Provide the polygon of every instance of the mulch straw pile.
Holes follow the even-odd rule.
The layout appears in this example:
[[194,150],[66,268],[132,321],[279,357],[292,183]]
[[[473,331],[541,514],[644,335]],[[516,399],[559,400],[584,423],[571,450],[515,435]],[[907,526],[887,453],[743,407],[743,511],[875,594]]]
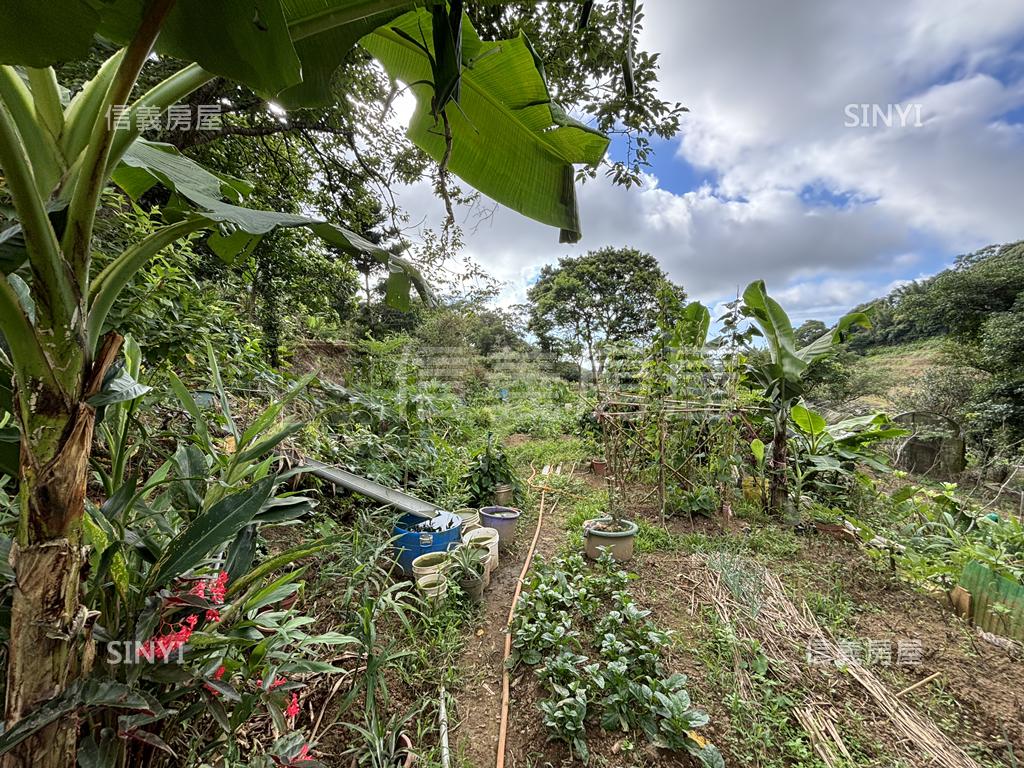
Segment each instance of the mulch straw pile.
[[[812,690],[816,687],[809,675],[841,676],[844,672],[856,685],[844,686],[830,682],[828,701],[816,700],[812,692],[795,710],[795,715],[805,729],[816,752],[825,764],[835,768],[852,760],[841,737],[835,716],[837,697],[843,697],[842,704],[862,712],[875,722],[886,721],[891,724],[891,732],[885,740],[893,744],[908,765],[933,768],[979,768],[976,762],[947,738],[931,720],[923,716],[895,694],[867,668],[846,653],[837,641],[820,627],[805,604],[798,606],[788,597],[778,577],[759,563],[739,556],[716,554],[691,556],[688,577],[693,581],[698,600],[715,608],[721,621],[732,628],[738,639],[757,642],[778,664],[773,668],[788,682]],[[742,694],[750,694],[750,682],[737,658],[736,675]],[[811,647],[817,658],[828,657],[836,662],[828,665],[808,664],[808,651]]]

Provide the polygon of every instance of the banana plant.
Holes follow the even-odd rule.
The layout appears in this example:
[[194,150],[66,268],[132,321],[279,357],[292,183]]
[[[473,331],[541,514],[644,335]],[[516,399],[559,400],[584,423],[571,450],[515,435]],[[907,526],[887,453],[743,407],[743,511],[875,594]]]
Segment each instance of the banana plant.
[[746,372],[748,379],[762,389],[764,397],[772,411],[773,438],[768,468],[770,483],[768,504],[770,513],[781,517],[788,500],[788,425],[791,408],[805,392],[804,374],[812,363],[832,353],[853,326],[871,327],[869,317],[865,312],[853,312],[841,317],[835,327],[805,346],[799,348],[791,321],[780,304],[768,296],[764,281],[755,281],[748,286],[743,294],[742,313],[755,323],[765,341],[768,355],[767,360],[748,361]]
[[798,509],[804,489],[810,484],[819,491],[826,493],[837,490],[837,486],[824,481],[819,475],[849,476],[859,463],[880,472],[891,471],[885,455],[875,448],[876,444],[910,434],[906,430],[892,425],[885,413],[876,413],[845,419],[829,425],[823,416],[801,404],[792,406],[790,415],[794,430],[791,442],[796,502]]
[[[368,254],[393,265],[389,296],[425,287],[413,271],[357,235],[325,221],[243,207],[249,185],[210,174],[168,147],[139,140],[145,116],[161,115],[215,77],[228,78],[290,109],[330,100],[332,74],[360,38],[394,76],[407,78],[420,104],[409,136],[442,164],[491,197],[560,230],[567,241],[581,236],[573,182],[575,163],[597,164],[608,140],[570,118],[552,101],[527,39],[482,43],[462,14],[442,0],[118,0],[6,0],[0,7],[0,162],[3,199],[14,207],[0,207],[0,325],[14,378],[13,411],[21,437],[19,479],[21,520],[10,557],[17,575],[11,621],[5,719],[8,730],[89,673],[91,613],[79,600],[86,484],[96,405],[123,341],[106,319],[120,292],[156,253],[180,240],[210,232],[209,247],[226,259],[254,246],[258,238],[278,226],[308,226],[344,254]],[[104,192],[112,182],[134,198],[156,183],[170,188],[175,202],[164,210],[164,225],[123,252],[98,274],[92,269],[93,231]],[[55,719],[3,755],[1,766],[71,767],[77,759],[75,718]],[[59,86],[53,65],[84,57],[96,36],[122,46],[72,98]],[[140,95],[134,94],[141,70],[154,52],[189,64]],[[434,35],[434,22],[447,26]]]

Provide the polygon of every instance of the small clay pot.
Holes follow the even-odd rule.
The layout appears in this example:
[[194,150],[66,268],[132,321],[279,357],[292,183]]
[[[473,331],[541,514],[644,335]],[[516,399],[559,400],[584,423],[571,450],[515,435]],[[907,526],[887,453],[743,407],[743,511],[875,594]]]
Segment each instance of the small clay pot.
[[607,459],[596,457],[591,459],[591,467],[592,471],[595,475],[603,477],[607,475],[608,469]]
[[399,741],[401,742],[403,751],[405,756],[403,761],[398,764],[403,768],[411,768],[415,763],[418,757],[412,750],[413,745],[410,737],[404,732],[399,735]]

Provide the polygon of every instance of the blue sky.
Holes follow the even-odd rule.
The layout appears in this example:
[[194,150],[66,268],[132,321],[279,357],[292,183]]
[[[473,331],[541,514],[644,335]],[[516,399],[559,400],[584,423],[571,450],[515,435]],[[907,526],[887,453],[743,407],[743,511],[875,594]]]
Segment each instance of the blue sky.
[[[956,255],[990,244],[1024,239],[1020,181],[1024,176],[1024,3],[1019,0],[859,0],[855,2],[724,0],[708,4],[647,0],[643,46],[660,53],[662,97],[690,107],[678,137],[655,142],[655,158],[643,186],[626,191],[598,178],[579,190],[585,240],[576,247],[559,246],[555,232],[504,209],[474,226],[473,213],[465,211],[467,253],[507,284],[502,302],[519,301],[543,264],[597,247],[630,245],[654,254],[670,276],[703,302],[716,306],[759,277],[796,318],[831,320],[851,306],[883,294],[901,282],[927,276],[949,265]],[[848,125],[847,108],[861,103],[914,117],[904,123]],[[439,207],[425,187],[402,197],[414,220],[440,221]]]

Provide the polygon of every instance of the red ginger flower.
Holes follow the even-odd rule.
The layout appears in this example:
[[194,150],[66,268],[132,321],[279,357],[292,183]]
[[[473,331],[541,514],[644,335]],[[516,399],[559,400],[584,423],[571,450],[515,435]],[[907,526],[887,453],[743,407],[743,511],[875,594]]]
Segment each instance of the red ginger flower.
[[[226,597],[228,577],[228,573],[221,571],[211,583],[204,579],[197,581],[190,591],[191,595],[205,599],[209,599],[213,604],[223,605]],[[205,611],[205,618],[207,622],[215,622],[220,620],[220,612],[212,608]],[[209,586],[209,594],[206,593]]]
[[[271,683],[268,690],[273,690],[287,683],[287,678],[283,675],[276,678],[273,683]],[[263,683],[263,679],[257,679],[257,685],[262,687]]]
[[218,575],[215,581],[210,586],[210,597],[211,601],[217,604],[223,604],[225,600],[227,590],[228,574],[222,571]]
[[293,692],[291,695],[291,700],[285,712],[285,716],[289,718],[293,718],[299,714],[300,710],[297,693]]
[[197,617],[193,614],[174,626],[179,627],[175,631],[161,635],[155,635],[143,643],[138,650],[138,655],[148,658],[158,658],[165,659],[173,652],[179,649],[187,643],[197,622]]
[[[221,665],[213,674],[211,677],[214,680],[220,681],[223,677],[226,671],[225,665]],[[215,696],[221,695],[222,693],[207,683],[204,683],[204,687]]]

